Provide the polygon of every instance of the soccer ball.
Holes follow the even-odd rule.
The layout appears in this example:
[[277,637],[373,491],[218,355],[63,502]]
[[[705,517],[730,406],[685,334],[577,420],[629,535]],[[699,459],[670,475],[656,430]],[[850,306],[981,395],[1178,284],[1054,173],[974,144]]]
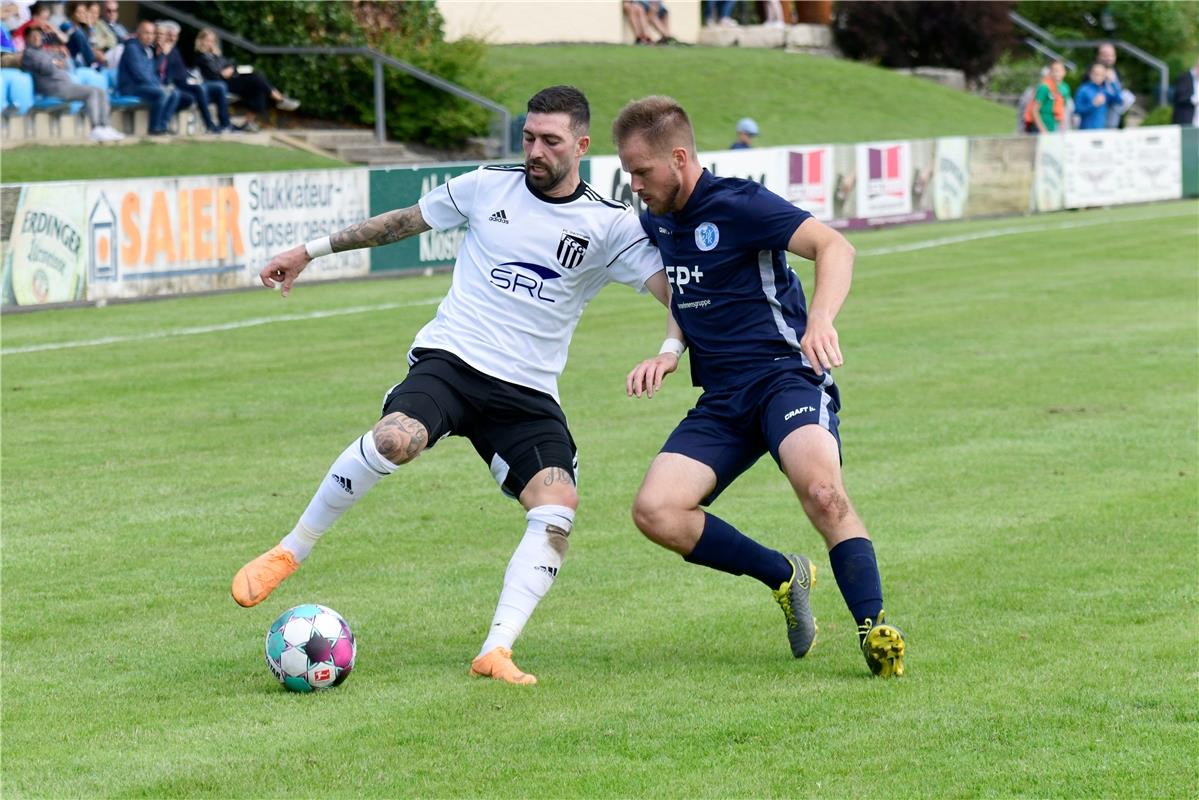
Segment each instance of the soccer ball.
[[276,619],[267,632],[265,644],[266,662],[272,674],[290,691],[308,692],[338,686],[348,677],[356,659],[356,644],[349,626],[339,614],[331,609],[317,604],[305,604],[286,611]]

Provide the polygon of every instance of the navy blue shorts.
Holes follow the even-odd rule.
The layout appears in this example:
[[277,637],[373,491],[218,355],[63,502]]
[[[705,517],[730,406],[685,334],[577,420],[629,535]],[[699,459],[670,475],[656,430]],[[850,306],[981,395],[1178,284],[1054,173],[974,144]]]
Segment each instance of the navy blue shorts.
[[837,412],[840,407],[839,391],[828,372],[818,377],[809,368],[779,370],[750,380],[746,385],[733,390],[705,392],[664,443],[660,452],[678,453],[708,465],[716,473],[716,487],[701,503],[706,506],[710,504],[737,478],[768,451],[779,465],[779,447],[788,434],[805,425],[818,425],[832,433],[840,450]]

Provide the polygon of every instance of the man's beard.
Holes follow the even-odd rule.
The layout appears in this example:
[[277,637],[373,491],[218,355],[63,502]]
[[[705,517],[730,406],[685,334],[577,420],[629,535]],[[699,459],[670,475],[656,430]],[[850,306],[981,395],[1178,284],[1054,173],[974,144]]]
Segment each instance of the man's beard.
[[655,197],[652,203],[648,203],[649,209],[654,215],[661,216],[675,210],[675,204],[678,196],[681,190],[681,182],[675,179],[673,184],[668,189],[665,196]]
[[564,168],[556,169],[554,164],[539,160],[535,162],[546,173],[540,177],[535,176],[529,170],[534,161],[526,161],[526,173],[530,184],[542,192],[549,192],[558,186],[569,174],[569,169]]

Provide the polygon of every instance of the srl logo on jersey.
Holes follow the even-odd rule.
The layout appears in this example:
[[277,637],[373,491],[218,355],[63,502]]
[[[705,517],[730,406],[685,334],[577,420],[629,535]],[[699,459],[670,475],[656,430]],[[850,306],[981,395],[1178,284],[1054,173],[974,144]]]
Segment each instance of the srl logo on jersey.
[[582,261],[589,244],[589,239],[584,236],[563,230],[557,250],[557,259],[562,266],[568,269],[575,269]]
[[710,222],[704,222],[697,227],[694,234],[696,246],[702,251],[711,251],[716,247],[719,241],[719,231],[716,225]]
[[[562,278],[560,274],[547,267],[527,262],[512,261],[500,264],[492,269],[489,276],[490,283],[504,291],[508,291],[518,295],[528,294],[531,299],[549,303],[557,302],[543,293],[547,282]],[[535,278],[526,273],[532,273]]]

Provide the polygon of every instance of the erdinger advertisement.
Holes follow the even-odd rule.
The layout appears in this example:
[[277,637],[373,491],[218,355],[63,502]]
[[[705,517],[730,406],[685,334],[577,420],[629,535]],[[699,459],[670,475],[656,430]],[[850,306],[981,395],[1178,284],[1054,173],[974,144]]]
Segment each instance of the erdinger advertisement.
[[86,292],[85,269],[87,245],[85,238],[85,200],[80,186],[66,191],[58,184],[20,186],[0,189],[0,238],[4,239],[3,264],[3,305],[25,306],[83,300]]

